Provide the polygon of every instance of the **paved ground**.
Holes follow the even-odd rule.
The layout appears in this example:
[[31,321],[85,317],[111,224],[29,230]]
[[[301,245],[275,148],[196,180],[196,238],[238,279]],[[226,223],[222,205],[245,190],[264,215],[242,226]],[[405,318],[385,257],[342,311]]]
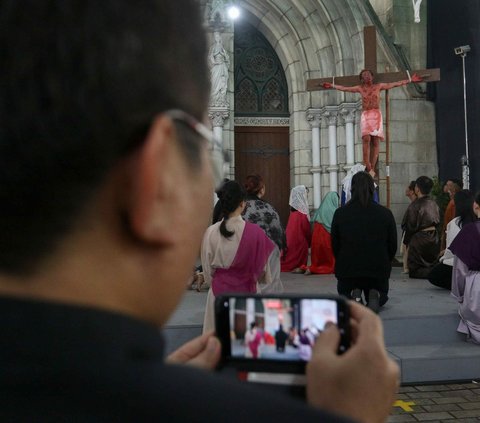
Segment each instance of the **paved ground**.
[[400,392],[397,397],[397,401],[387,422],[415,422],[419,421],[438,422],[450,421],[461,422],[476,422],[480,421],[480,383],[469,383],[465,384],[434,385],[414,386],[405,386],[400,388]]

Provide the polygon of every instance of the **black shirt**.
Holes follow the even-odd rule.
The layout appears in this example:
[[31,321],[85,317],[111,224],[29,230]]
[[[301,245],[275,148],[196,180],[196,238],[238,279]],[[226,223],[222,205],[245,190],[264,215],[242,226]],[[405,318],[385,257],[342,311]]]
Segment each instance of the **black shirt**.
[[295,399],[243,384],[229,377],[184,366],[166,365],[163,360],[164,349],[161,335],[156,327],[123,315],[84,307],[52,303],[0,298],[1,333],[0,362],[0,421],[5,422],[116,422],[120,421],[143,422],[203,422],[288,421],[345,422],[350,421],[312,408]]
[[366,277],[375,278],[389,278],[391,271],[391,263],[395,255],[397,247],[397,236],[395,220],[390,210],[373,202],[365,208],[355,201],[351,201],[344,206],[337,209],[333,217],[331,233],[333,252],[335,256],[335,275],[339,278]]

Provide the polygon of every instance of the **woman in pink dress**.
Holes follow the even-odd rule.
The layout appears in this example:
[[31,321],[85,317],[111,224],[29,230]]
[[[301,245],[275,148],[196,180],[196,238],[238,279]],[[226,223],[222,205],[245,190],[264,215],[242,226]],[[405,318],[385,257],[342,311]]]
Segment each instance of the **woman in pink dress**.
[[281,262],[281,272],[288,272],[303,273],[302,266],[306,266],[308,259],[308,253],[311,237],[311,228],[309,218],[309,208],[307,196],[307,188],[303,185],[295,186],[291,191],[289,203],[291,210],[286,229],[287,249],[282,255]]
[[265,274],[266,282],[270,282],[271,273],[267,264],[275,245],[258,225],[243,221],[241,214],[245,207],[246,192],[242,186],[235,181],[229,181],[224,184],[222,190],[222,214],[225,218],[206,229],[201,250],[201,259],[205,280],[210,286],[207,299],[203,331],[207,332],[214,329],[214,301],[216,296],[226,293],[256,293],[258,280]]

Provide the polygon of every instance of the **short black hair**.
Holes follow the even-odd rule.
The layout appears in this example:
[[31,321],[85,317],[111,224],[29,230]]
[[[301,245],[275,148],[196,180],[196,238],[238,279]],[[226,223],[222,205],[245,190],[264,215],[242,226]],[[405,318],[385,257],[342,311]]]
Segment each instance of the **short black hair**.
[[422,194],[423,195],[428,195],[432,189],[433,187],[433,180],[427,176],[421,176],[416,179],[415,183],[418,188]]
[[375,187],[373,178],[368,172],[362,171],[363,172],[358,172],[352,177],[351,186],[351,201],[353,202],[357,201],[364,207],[366,207],[373,202],[374,196]]
[[[122,0],[5,0],[0,3],[0,231],[0,271],[15,274],[32,272],[43,258],[52,252],[61,238],[70,231],[111,168],[123,157],[133,151],[143,141],[154,118],[168,109],[180,108],[198,118],[203,118],[208,99],[209,77],[206,61],[206,39],[202,26],[197,2],[193,0],[145,0],[138,2]],[[177,124],[182,145],[188,142],[181,136],[186,129]]]

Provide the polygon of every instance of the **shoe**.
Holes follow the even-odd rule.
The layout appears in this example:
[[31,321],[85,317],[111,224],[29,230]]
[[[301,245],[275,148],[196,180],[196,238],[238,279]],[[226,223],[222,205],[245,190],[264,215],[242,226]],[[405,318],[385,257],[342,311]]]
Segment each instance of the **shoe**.
[[301,274],[305,273],[305,270],[299,267],[297,268],[296,268],[290,273],[297,274]]
[[311,270],[307,268],[304,273],[304,275],[310,275],[313,273],[310,271]]
[[374,289],[370,289],[368,295],[368,300],[367,307],[377,314],[378,314],[380,307],[379,301],[380,295],[379,291],[378,291]]
[[362,290],[358,288],[354,288],[351,293],[351,297],[354,301],[363,305],[362,292]]

